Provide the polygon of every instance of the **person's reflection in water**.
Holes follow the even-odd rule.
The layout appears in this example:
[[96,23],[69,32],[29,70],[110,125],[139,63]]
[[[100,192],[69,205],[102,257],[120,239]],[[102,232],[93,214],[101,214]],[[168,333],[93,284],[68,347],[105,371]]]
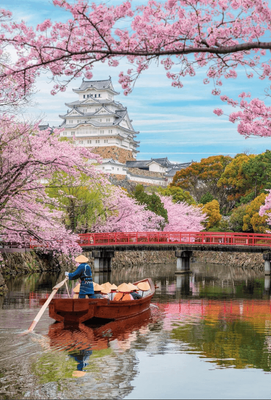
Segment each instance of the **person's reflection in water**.
[[73,358],[78,363],[77,367],[77,371],[83,371],[83,370],[88,364],[88,360],[90,356],[91,354],[92,356],[92,350],[80,350],[76,352],[69,353],[69,357]]

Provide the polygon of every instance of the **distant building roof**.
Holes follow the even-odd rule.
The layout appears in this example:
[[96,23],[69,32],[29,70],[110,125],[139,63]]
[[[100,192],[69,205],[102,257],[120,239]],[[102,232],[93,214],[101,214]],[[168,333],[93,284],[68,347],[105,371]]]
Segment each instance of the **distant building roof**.
[[188,163],[183,163],[172,165],[172,168],[169,169],[165,175],[168,177],[172,177],[177,173],[175,172],[182,170],[180,169],[184,169],[191,165],[191,162],[186,162]]
[[130,168],[141,168],[148,169],[148,166],[150,162],[150,160],[139,160],[137,161],[126,161],[126,166]]
[[168,159],[167,157],[163,158],[151,158],[150,162],[154,161],[161,165],[161,166],[166,167],[172,166],[172,164]]
[[112,164],[120,166],[125,167],[125,164],[121,163],[118,161],[111,158],[109,159],[104,159],[102,160],[102,164]]

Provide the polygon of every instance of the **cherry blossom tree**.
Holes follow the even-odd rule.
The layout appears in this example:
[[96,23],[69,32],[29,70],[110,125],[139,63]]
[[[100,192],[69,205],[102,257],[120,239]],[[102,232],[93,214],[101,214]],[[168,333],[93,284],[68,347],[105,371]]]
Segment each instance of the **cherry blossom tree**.
[[165,224],[164,231],[169,232],[173,232],[177,231],[182,232],[198,232],[204,229],[203,223],[207,217],[205,215],[199,207],[193,205],[189,205],[183,202],[178,203],[174,203],[171,196],[160,196],[162,202],[168,214],[168,224]]
[[14,118],[2,115],[0,123],[0,232],[2,239],[6,242],[15,242],[23,246],[31,240],[43,248],[58,250],[66,253],[80,251],[77,241],[78,237],[67,230],[62,223],[62,213],[56,210],[59,205],[56,199],[48,197],[45,190],[46,184],[53,174],[59,171],[73,175],[75,181],[80,178],[80,173],[84,173],[102,183],[107,180],[99,174],[98,170],[94,167],[93,162],[98,161],[100,157],[83,148],[76,147],[67,141],[59,141],[59,134],[57,130],[52,133],[50,129],[44,130],[39,130],[38,125],[31,126],[26,123],[17,122]]
[[156,231],[160,230],[160,226],[164,224],[164,218],[147,209],[144,205],[139,204],[134,198],[130,196],[121,188],[112,186],[103,197],[105,212],[102,217],[98,219],[95,225],[93,225],[91,230],[94,232],[135,232]]

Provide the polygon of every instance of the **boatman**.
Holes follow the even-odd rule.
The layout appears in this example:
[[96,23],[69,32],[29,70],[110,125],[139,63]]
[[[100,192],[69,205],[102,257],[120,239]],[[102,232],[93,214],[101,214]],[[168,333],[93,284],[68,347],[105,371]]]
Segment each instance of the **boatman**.
[[65,272],[65,276],[67,276],[70,280],[74,280],[80,278],[81,282],[80,286],[79,299],[85,298],[87,294],[88,298],[96,298],[94,291],[91,267],[86,263],[89,261],[88,258],[83,255],[79,255],[75,260],[77,264],[77,268],[73,273]]

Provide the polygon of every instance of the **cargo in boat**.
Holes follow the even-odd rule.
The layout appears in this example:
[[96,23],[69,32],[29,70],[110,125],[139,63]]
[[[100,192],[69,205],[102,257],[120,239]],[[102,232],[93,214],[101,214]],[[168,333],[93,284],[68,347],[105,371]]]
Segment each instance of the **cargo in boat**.
[[[150,278],[144,279],[133,283],[136,285],[141,282],[148,282],[150,286],[149,292],[140,299],[125,301],[117,301],[106,299],[90,299],[54,298],[49,305],[49,316],[53,319],[60,322],[75,323],[81,323],[92,319],[111,320],[118,320],[132,317],[140,314],[149,309],[151,300],[155,291],[155,286]],[[40,302],[45,302],[45,298]]]

